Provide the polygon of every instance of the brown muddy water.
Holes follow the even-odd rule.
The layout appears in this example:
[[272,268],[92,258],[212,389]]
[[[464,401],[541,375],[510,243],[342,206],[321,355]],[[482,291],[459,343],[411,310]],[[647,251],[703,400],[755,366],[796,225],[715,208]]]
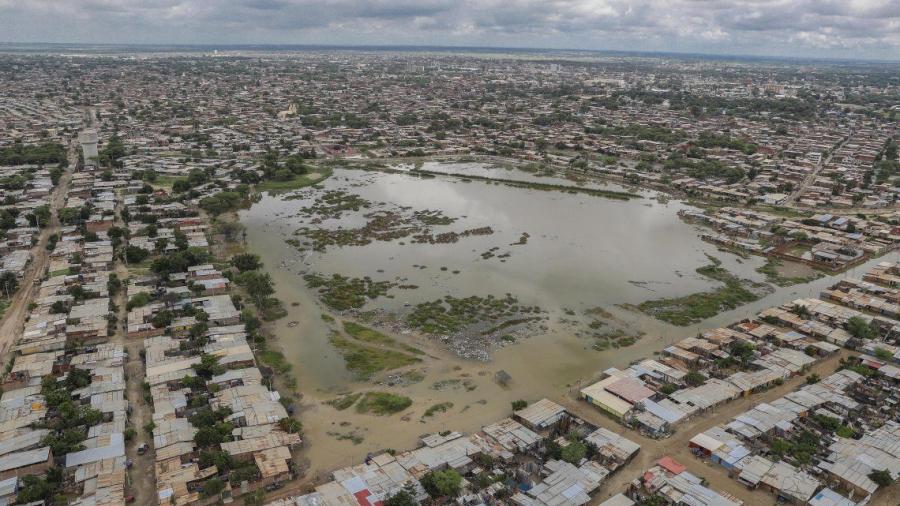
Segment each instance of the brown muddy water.
[[[701,329],[729,324],[767,307],[817,293],[837,278],[828,276],[807,284],[777,289],[763,299],[689,327],[676,327],[619,307],[661,297],[676,297],[713,288],[718,284],[694,273],[695,268],[710,263],[706,255],[713,255],[737,276],[765,281],[754,269],[765,263],[761,257],[742,259],[701,241],[695,227],[679,221],[676,212],[688,206],[677,201],[659,202],[654,192],[641,192],[642,199],[622,201],[580,194],[517,188],[475,180],[467,183],[458,177],[419,178],[405,174],[338,169],[323,184],[324,190],[344,190],[369,200],[422,210],[438,210],[459,220],[436,231],[492,226],[494,235],[466,237],[453,244],[412,244],[408,241],[378,242],[359,247],[328,248],[324,253],[300,251],[285,242],[306,219],[295,215],[322,190],[302,189],[303,198],[288,200],[269,194],[239,217],[247,227],[249,249],[261,256],[290,315],[275,324],[279,344],[293,368],[303,400],[300,412],[305,434],[304,457],[310,461],[310,477],[323,476],[332,469],[361,462],[367,453],[389,448],[400,450],[416,447],[419,435],[445,430],[474,431],[509,414],[511,400],[566,397],[610,366],[625,366]],[[490,362],[460,359],[439,342],[410,332],[393,337],[426,351],[432,357],[415,367],[425,378],[409,386],[387,386],[355,381],[327,337],[333,327],[320,317],[326,311],[301,277],[306,271],[414,283],[419,289],[398,291],[395,299],[378,298],[365,308],[402,313],[412,304],[441,297],[512,293],[523,304],[539,305],[549,313],[545,331],[493,352]],[[598,305],[614,315],[621,327],[646,335],[631,347],[601,351],[592,350],[593,339],[575,336],[580,325],[560,322],[566,307],[580,315]],[[344,392],[387,391],[412,397],[413,405],[401,414],[386,417],[358,414],[352,407],[341,412],[324,403]],[[428,170],[530,180],[529,174],[475,164],[425,164]],[[360,226],[362,213],[351,213],[335,220],[324,220],[319,227]],[[440,402],[454,403],[448,411],[423,419],[425,409]],[[483,259],[479,254],[495,246],[511,255],[502,262],[497,258]],[[501,369],[513,377],[507,386],[498,385],[493,376]],[[510,246],[525,232],[530,235],[526,245]],[[572,184],[551,178],[534,178],[545,183]],[[877,261],[855,268],[858,276]],[[606,189],[624,191],[621,187],[607,184]]]

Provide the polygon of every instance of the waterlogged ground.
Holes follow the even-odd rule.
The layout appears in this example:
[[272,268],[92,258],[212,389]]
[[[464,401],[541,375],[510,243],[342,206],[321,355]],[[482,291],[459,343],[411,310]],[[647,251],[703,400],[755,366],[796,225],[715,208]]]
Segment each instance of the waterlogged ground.
[[[758,300],[685,327],[673,326],[624,307],[653,299],[680,297],[721,287],[721,283],[695,272],[715,257],[733,276],[764,283],[761,258],[742,259],[701,241],[695,228],[678,220],[679,202],[660,203],[653,192],[640,192],[640,199],[620,200],[575,193],[530,189],[456,177],[422,178],[407,174],[338,169],[318,188],[280,196],[266,196],[240,217],[248,229],[249,249],[260,255],[275,279],[279,296],[290,314],[275,324],[275,331],[303,394],[301,414],[311,475],[358,462],[370,451],[412,448],[421,434],[449,429],[469,431],[508,415],[511,400],[567,397],[610,365],[625,366],[703,328],[730,324],[765,307],[816,294],[835,280],[834,276],[791,287],[776,288]],[[420,302],[438,303],[448,295],[456,300],[473,297],[496,310],[496,301],[513,300],[506,304],[539,319],[503,328],[488,339],[482,334],[486,324],[455,333],[443,340],[404,323]],[[370,299],[359,309],[333,311],[321,304],[319,288],[308,288],[304,275],[327,277],[337,273],[350,279],[369,277]],[[364,245],[346,246],[328,244],[315,250],[308,234],[359,229],[373,220],[375,212],[415,231],[377,235],[366,231]],[[411,398],[411,404],[393,415],[379,416],[329,402],[347,393],[386,392]],[[376,311],[379,316],[396,315],[397,322],[385,332],[393,342],[359,342],[342,331],[341,320],[357,319],[359,311]],[[424,164],[427,170],[556,184],[573,182],[475,164]],[[386,350],[385,363],[410,363],[390,373],[361,374],[348,369],[343,353],[368,346]],[[495,378],[500,370],[512,378],[503,386]],[[460,234],[489,227],[490,234]],[[453,232],[458,235],[445,242],[433,240]],[[615,185],[595,187],[613,191],[628,191]],[[518,313],[502,316],[499,321],[517,320]],[[486,345],[458,345],[467,338]],[[413,356],[416,360],[400,359],[398,353]],[[337,320],[322,319],[324,311]],[[631,344],[617,349],[613,343]]]

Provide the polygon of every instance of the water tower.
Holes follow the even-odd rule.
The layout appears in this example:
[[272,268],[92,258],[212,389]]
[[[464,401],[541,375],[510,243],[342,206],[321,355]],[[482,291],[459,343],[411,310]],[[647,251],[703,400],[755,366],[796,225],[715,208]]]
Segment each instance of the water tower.
[[99,156],[97,147],[98,141],[98,136],[96,131],[92,129],[88,129],[86,130],[82,130],[79,134],[79,141],[82,148],[85,165],[96,165]]

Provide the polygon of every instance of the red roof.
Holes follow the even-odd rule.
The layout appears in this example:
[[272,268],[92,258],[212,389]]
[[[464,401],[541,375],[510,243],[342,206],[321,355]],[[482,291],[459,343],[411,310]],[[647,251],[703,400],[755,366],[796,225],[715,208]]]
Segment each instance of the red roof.
[[677,475],[685,471],[686,467],[669,456],[665,456],[660,459],[657,464],[671,473]]
[[371,496],[371,492],[367,489],[363,489],[355,493],[354,495],[357,501],[360,506],[382,506],[382,501],[370,502],[368,498]]
[[873,369],[880,369],[884,364],[874,360],[868,359],[864,359],[861,363],[866,366]]
[[653,391],[645,387],[639,382],[630,378],[623,378],[606,386],[605,389],[610,392],[633,404],[650,397],[655,393]]

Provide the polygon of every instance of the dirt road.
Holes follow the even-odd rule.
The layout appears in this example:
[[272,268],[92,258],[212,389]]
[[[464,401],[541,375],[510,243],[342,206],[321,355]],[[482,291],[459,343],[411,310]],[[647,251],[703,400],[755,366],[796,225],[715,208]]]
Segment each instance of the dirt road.
[[60,224],[58,218],[58,210],[64,206],[67,192],[71,179],[71,172],[77,163],[77,153],[71,144],[68,152],[69,166],[61,177],[59,183],[51,194],[49,203],[51,212],[50,224],[42,229],[37,243],[31,250],[32,260],[26,269],[18,290],[0,322],[0,363],[7,363],[10,357],[9,351],[22,335],[25,319],[29,312],[28,307],[39,288],[39,280],[42,276],[49,262],[49,253],[46,248],[49,236],[60,231]]
[[[139,352],[144,348],[142,339],[127,340],[127,294],[126,290],[129,271],[127,267],[119,258],[115,263],[115,272],[123,285],[112,301],[118,307],[116,332],[110,342],[123,345],[127,354],[124,370],[126,382],[126,397],[131,411],[129,418],[136,432],[135,436],[126,446],[126,458],[132,462],[133,466],[128,475],[126,495],[134,495],[136,504],[154,504],[156,500],[155,455],[153,448],[152,434],[148,434],[143,428],[152,418],[152,409],[143,399],[142,384],[145,378],[145,368]],[[119,193],[116,209],[116,226],[125,227],[121,214],[123,204]],[[137,448],[143,443],[147,443],[150,449],[145,455],[138,455]]]

